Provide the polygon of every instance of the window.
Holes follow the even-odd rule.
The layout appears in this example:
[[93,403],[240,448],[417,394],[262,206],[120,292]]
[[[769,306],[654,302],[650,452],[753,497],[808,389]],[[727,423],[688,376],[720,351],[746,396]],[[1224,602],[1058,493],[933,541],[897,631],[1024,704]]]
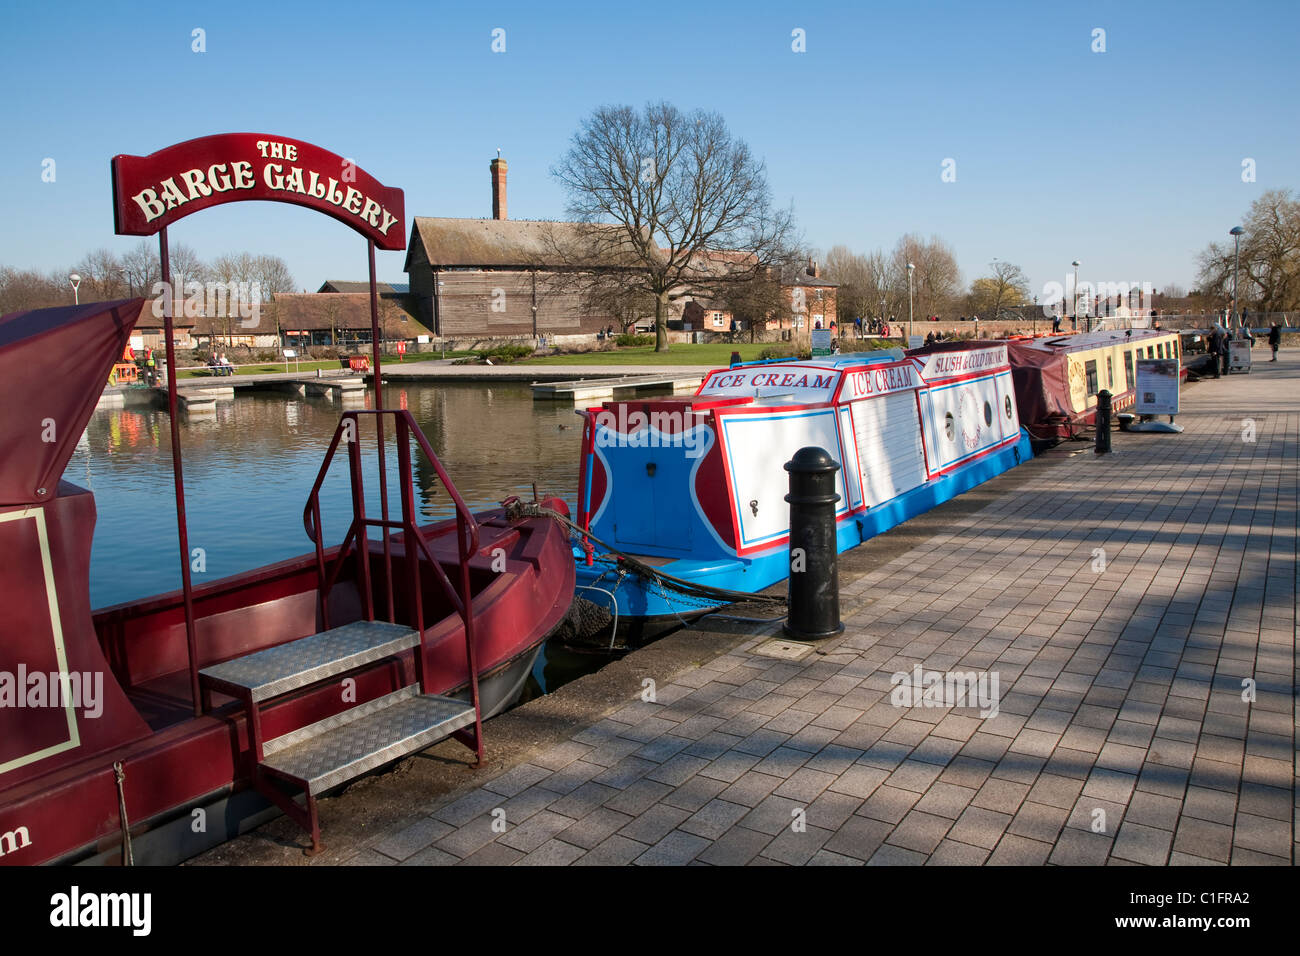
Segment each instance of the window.
[[1146,350],[1146,357],[1149,359],[1154,358],[1154,347],[1148,346]]
[[1097,366],[1096,360],[1087,360],[1085,364],[1086,394],[1093,395],[1097,393],[1098,389]]
[[948,412],[945,416],[945,435],[949,441],[955,441],[955,420],[952,413]]
[[1161,359],[1165,359],[1165,348],[1164,343],[1158,343],[1156,347],[1157,351],[1157,358]]
[[984,416],[986,425],[991,426],[993,418],[993,413],[991,404],[986,401],[984,405]]
[[1109,388],[1113,390],[1114,386],[1113,359],[1111,356],[1107,356],[1106,360],[1108,389]]
[[1010,420],[1013,414],[1013,410],[1011,397],[1008,395],[1005,399],[1005,403],[1004,408],[1006,416]]
[[1125,380],[1124,387],[1126,391],[1134,386],[1134,372],[1133,353],[1130,351],[1125,351],[1124,355],[1125,365]]

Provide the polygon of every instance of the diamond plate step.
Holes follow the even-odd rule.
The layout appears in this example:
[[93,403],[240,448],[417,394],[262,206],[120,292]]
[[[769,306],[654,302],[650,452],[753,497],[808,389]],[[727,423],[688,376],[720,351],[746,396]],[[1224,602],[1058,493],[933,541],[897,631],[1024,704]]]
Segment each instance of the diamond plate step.
[[444,696],[420,694],[417,686],[413,685],[265,743],[263,767],[303,783],[311,793],[318,793],[402,757],[426,748],[475,722],[475,710],[471,704]]
[[343,673],[363,665],[391,656],[418,645],[420,638],[413,628],[381,621],[358,621],[201,669],[200,676],[210,687],[250,691],[254,702],[259,702]]

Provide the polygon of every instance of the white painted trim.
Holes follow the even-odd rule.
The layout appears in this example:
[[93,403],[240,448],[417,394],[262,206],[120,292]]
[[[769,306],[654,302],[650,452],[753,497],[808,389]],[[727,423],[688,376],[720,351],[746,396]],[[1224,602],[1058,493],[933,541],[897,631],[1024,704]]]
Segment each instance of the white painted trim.
[[[69,676],[55,583],[43,508],[34,507],[0,514],[0,523],[18,520],[30,519],[35,520],[43,571],[58,672],[66,681]],[[81,745],[73,702],[65,699],[65,708],[68,720],[69,736],[68,740],[8,761],[0,764],[0,774],[77,747]]]

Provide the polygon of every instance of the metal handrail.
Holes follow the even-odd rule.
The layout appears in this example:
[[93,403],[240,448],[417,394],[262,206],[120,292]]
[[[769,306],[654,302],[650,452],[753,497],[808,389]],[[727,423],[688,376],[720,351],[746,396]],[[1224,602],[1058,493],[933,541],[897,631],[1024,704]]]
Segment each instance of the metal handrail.
[[[469,560],[479,551],[479,524],[450,480],[429,442],[407,409],[349,410],[342,415],[304,509],[303,520],[306,533],[315,545],[318,581],[318,597],[323,624],[328,630],[328,595],[351,549],[357,546],[366,618],[373,620],[374,612],[369,576],[369,549],[362,543],[368,539],[364,531],[371,526],[383,529],[387,553],[389,530],[401,529],[407,541],[406,557],[420,646],[415,663],[422,692],[429,693],[428,679],[424,666],[425,637],[422,591],[419,569],[420,551],[434,569],[447,596],[464,624],[471,699],[476,712],[475,740],[480,762],[482,758],[481,722]],[[382,415],[393,415],[397,431],[401,509],[401,520],[366,518],[364,507],[364,490],[360,462],[360,415],[375,415],[378,429],[383,429]],[[452,583],[415,520],[415,503],[410,448],[412,435],[427,458],[452,501],[456,512],[459,588]],[[353,498],[353,518],[330,568],[326,569],[319,494],[349,420],[355,432],[349,451]],[[390,617],[394,606],[392,565],[388,565],[386,579]],[[386,486],[380,493],[386,499]]]

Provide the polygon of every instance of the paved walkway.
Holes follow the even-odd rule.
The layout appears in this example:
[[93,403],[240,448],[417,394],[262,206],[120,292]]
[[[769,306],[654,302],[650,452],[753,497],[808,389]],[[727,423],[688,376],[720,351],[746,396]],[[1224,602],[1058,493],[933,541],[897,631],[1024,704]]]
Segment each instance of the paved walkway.
[[[656,701],[631,700],[594,725],[405,826],[376,836],[348,862],[424,864],[1161,864],[1292,863],[1295,859],[1295,670],[1300,356],[1288,349],[1282,363],[1185,390],[1182,435],[1116,435],[1116,455],[1099,461],[1090,451],[1047,464],[1035,480],[843,589],[875,600],[848,620],[845,637],[795,663],[756,655],[756,639],[656,689]],[[998,678],[997,715],[982,719],[978,707],[896,706],[891,674],[927,670],[983,673]]]

